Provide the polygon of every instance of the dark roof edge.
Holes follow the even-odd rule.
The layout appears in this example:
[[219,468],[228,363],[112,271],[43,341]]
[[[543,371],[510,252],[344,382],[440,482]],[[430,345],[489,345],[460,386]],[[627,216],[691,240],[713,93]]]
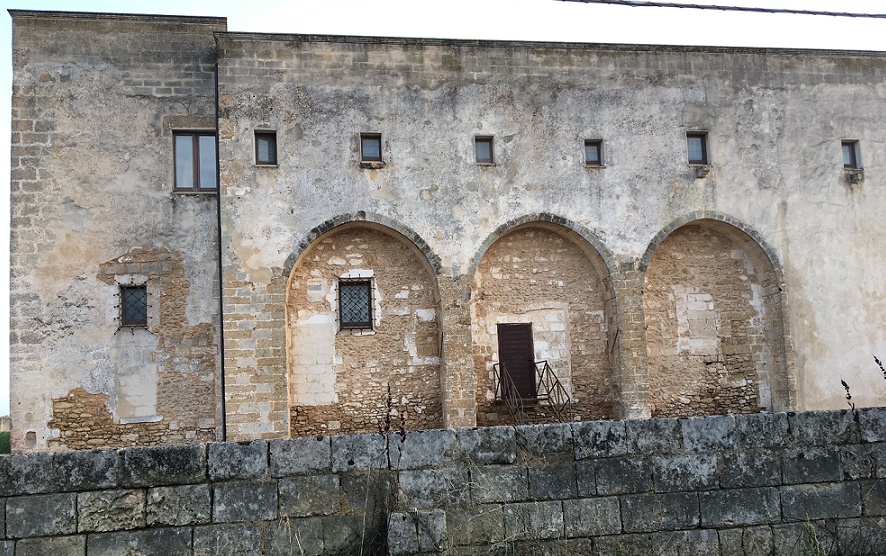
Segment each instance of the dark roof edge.
[[12,18],[70,19],[117,20],[142,21],[149,21],[161,23],[181,23],[215,25],[223,25],[227,28],[227,17],[185,16],[141,14],[107,13],[50,11],[7,9]]
[[720,46],[691,46],[617,43],[591,43],[508,40],[483,40],[392,37],[264,33],[242,32],[215,32],[219,37],[234,40],[349,43],[359,44],[474,47],[501,48],[526,47],[531,48],[549,48],[608,51],[640,51],[689,52],[735,54],[745,53],[782,55],[857,56],[886,57],[886,51],[810,49],[802,48],[742,47]]

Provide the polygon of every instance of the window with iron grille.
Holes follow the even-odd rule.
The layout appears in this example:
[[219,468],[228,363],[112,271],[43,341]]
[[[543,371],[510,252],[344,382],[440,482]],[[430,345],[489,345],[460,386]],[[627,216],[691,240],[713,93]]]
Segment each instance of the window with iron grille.
[[215,132],[174,132],[174,190],[181,192],[213,192],[217,190],[218,186],[216,162],[216,139]]
[[147,327],[147,295],[146,286],[141,286],[121,286],[121,322],[123,326],[134,327]]
[[339,284],[339,320],[341,329],[372,329],[372,286],[370,280],[360,279],[340,279]]

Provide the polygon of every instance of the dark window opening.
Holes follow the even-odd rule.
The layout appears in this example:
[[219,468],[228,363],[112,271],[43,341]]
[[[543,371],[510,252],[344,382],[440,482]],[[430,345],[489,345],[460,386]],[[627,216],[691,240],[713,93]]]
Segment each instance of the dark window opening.
[[586,140],[584,144],[585,158],[585,164],[589,166],[603,166],[602,149],[602,140]]
[[174,181],[174,190],[179,191],[217,191],[218,184],[216,166],[216,140],[214,132],[174,132],[174,160],[175,164]]
[[707,133],[688,133],[687,136],[688,158],[689,164],[706,165],[708,164],[707,141]]
[[475,137],[475,152],[476,162],[479,164],[494,164],[493,137]]
[[277,148],[276,133],[272,131],[255,131],[255,159],[257,165],[277,165]]
[[132,327],[147,326],[147,295],[146,286],[123,286],[121,289],[121,317],[122,325]]
[[372,329],[372,289],[370,280],[343,280],[339,280],[339,310],[340,328],[345,329]]
[[366,162],[382,162],[381,139],[381,135],[379,134],[362,133],[360,136],[361,154],[361,161]]
[[846,140],[848,141],[842,141],[842,149],[843,165],[845,169],[858,169],[860,168],[858,152],[858,141]]

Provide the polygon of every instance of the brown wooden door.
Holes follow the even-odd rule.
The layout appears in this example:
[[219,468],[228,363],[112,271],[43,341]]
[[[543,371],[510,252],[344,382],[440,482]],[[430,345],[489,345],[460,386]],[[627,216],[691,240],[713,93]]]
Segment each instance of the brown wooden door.
[[[518,397],[527,399],[536,397],[534,353],[531,324],[497,324],[499,360],[507,369],[516,387]],[[506,389],[505,395],[509,394]]]

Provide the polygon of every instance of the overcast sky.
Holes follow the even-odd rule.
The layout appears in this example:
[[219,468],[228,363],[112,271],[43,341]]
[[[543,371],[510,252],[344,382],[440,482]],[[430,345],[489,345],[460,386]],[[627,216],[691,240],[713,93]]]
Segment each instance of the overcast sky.
[[[153,0],[149,2],[125,2],[121,0],[5,0],[2,4],[11,9],[142,13],[215,16],[227,17],[230,31],[481,39],[652,44],[676,44],[870,50],[886,51],[886,19],[861,19],[795,15],[775,15],[648,7],[632,7],[546,0],[239,0]],[[9,158],[11,67],[11,21],[8,14],[0,14],[0,91],[5,91],[0,100],[0,237],[0,297],[8,300],[9,254]],[[885,0],[668,0],[673,3],[686,3],[866,13],[886,13]],[[8,369],[8,304],[0,301],[0,415],[9,414]]]

